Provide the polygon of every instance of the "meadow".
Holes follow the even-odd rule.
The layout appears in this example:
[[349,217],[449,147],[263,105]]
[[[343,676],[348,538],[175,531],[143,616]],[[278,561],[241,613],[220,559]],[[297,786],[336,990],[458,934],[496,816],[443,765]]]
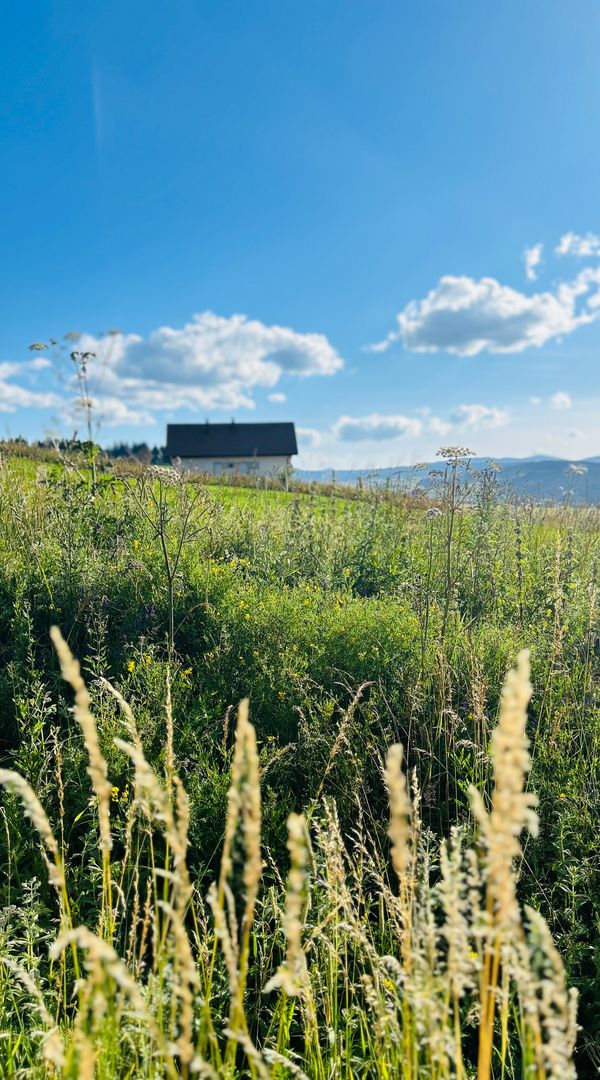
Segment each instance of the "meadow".
[[600,718],[599,509],[541,505],[513,496],[493,466],[464,473],[460,448],[446,451],[425,497],[392,488],[355,491],[274,482],[266,488],[183,479],[173,469],[120,462],[86,461],[4,446],[0,471],[0,806],[0,1075],[8,1077],[212,1077],[540,1078],[592,1077],[600,1065],[600,903],[598,842]]

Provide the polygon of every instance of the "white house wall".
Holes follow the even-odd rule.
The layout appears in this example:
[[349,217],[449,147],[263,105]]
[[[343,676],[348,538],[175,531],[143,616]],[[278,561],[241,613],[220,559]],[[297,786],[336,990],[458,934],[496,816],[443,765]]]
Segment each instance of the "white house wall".
[[291,463],[291,457],[282,455],[263,457],[258,456],[230,458],[225,457],[213,458],[199,458],[185,457],[179,459],[181,469],[198,472],[206,472],[218,475],[237,472],[243,475],[264,476],[274,476]]

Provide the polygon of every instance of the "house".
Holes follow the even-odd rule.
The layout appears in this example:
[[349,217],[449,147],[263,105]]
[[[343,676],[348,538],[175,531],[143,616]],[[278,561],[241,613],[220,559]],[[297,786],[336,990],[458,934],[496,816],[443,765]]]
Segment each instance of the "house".
[[273,474],[290,465],[292,456],[298,453],[294,423],[288,422],[247,423],[211,423],[207,422],[200,424],[167,424],[167,456],[183,469],[221,474],[235,472],[242,474],[264,476]]

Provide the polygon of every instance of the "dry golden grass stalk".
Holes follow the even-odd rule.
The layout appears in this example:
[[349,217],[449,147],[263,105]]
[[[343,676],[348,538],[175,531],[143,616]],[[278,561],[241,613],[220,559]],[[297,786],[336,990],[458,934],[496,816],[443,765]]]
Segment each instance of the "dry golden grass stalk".
[[469,918],[469,907],[466,876],[462,861],[462,852],[459,833],[454,831],[450,853],[446,840],[442,842],[440,849],[440,863],[441,877],[439,888],[444,915],[442,933],[447,945],[447,971],[453,996],[458,1002],[474,984],[476,957],[473,957],[472,934]]
[[[235,1058],[235,1043],[241,1043],[240,1032],[249,1040],[243,1000],[248,970],[251,932],[262,871],[261,840],[261,808],[258,755],[255,730],[248,717],[248,702],[245,698],[239,705],[231,775],[225,835],[218,888],[210,891],[208,899],[214,915],[216,938],[220,942],[228,972],[230,989],[229,1027],[232,1033],[225,1054],[226,1066],[231,1069]],[[244,856],[242,875],[244,890],[242,915],[239,927],[230,882],[234,868],[233,849],[238,835],[243,842]]]
[[142,749],[117,737],[114,741],[115,746],[128,756],[134,767],[136,797],[149,819],[161,822],[165,829],[165,834],[174,853],[183,863],[188,840],[183,841],[175,819],[169,797],[162,787],[155,772],[146,759]]
[[259,764],[255,729],[249,720],[248,707],[248,699],[244,699],[240,704],[236,734],[236,754],[243,765],[245,775],[241,790],[241,809],[243,837],[245,842],[246,856],[244,872],[244,884],[246,891],[246,905],[244,915],[244,920],[247,926],[252,919],[262,868],[261,845],[261,804],[259,778]]
[[126,729],[129,737],[139,751],[142,752],[142,746],[132,710],[129,704],[117,688],[115,688],[111,682],[103,677],[98,678],[98,682],[103,685],[116,700],[123,714]]
[[[61,958],[66,948],[85,950],[85,978],[76,980],[78,1004],[65,1046],[32,976],[13,962],[5,963],[31,995],[43,1025],[42,1050],[49,1067],[92,1080],[106,1066],[104,1038],[137,1030],[160,1074],[175,1080],[193,1073],[210,1078],[240,1076],[239,1057],[245,1053],[247,1074],[261,1079],[284,1072],[300,1077],[350,1075],[339,1005],[342,989],[348,1010],[356,1009],[371,1065],[380,1076],[464,1080],[468,1068],[463,1063],[464,1013],[469,1004],[479,1019],[478,1080],[489,1080],[494,1074],[511,1075],[510,1021],[515,992],[518,998],[523,1066],[538,1080],[576,1080],[572,1059],[576,1031],[575,994],[567,990],[564,969],[545,921],[528,910],[530,932],[526,936],[516,894],[516,866],[522,830],[536,831],[535,797],[524,790],[530,766],[526,724],[531,689],[526,651],[506,680],[492,743],[495,786],[488,814],[478,793],[471,792],[484,849],[462,851],[458,832],[440,848],[441,880],[432,887],[431,844],[420,830],[417,786],[411,802],[400,745],[390,748],[384,775],[389,793],[391,860],[401,888],[395,896],[380,861],[358,834],[358,862],[344,842],[333,801],[326,801],[311,850],[304,816],[292,813],[288,820],[289,871],[283,924],[287,956],[266,988],[284,991],[277,1008],[283,1034],[275,1049],[264,1049],[252,1039],[244,1005],[251,937],[262,871],[259,766],[256,738],[245,700],[239,707],[220,878],[208,897],[214,914],[215,936],[198,926],[187,862],[189,802],[175,770],[172,743],[167,752],[166,782],[161,782],[145,758],[130,708],[110,686],[124,714],[131,741],[114,740],[134,764],[135,796],[126,827],[126,859],[130,857],[133,816],[143,809],[148,836],[160,822],[168,845],[164,867],[151,866],[142,917],[138,865],[134,867],[131,929],[124,942],[129,967],[108,941],[84,927],[63,930],[51,950],[51,960]],[[81,674],[61,636],[53,635],[65,677],[75,688],[77,717],[83,731],[101,822],[101,847],[107,870],[111,822],[104,804],[107,773]],[[19,796],[37,831],[67,913],[68,905],[60,850],[44,810],[28,783],[16,773],[0,769],[0,783]],[[210,991],[219,941],[229,986],[229,1014],[225,1028],[222,999]],[[287,1058],[290,1019],[295,1009],[304,1042],[304,1068]],[[312,889],[308,867],[314,855],[313,930],[303,938]],[[373,898],[362,885],[368,879],[375,884],[380,918],[365,917]],[[147,940],[152,933],[153,967],[146,987],[142,982]],[[200,1007],[208,1042],[195,1041],[194,1020]],[[172,711],[167,696],[168,741],[172,739]],[[194,914],[195,937],[191,939],[185,921]],[[122,891],[113,916],[126,907]],[[161,997],[158,1007],[151,986],[159,984]],[[380,955],[381,944],[400,955]],[[242,897],[233,893],[241,878]]]
[[188,1066],[195,1057],[193,1034],[194,1004],[194,993],[198,989],[200,981],[187,931],[179,912],[167,902],[158,901],[159,906],[168,916],[174,939],[174,966],[173,993],[180,1003],[179,1014],[179,1029],[172,1049],[184,1066]]
[[290,1060],[291,1059],[273,1049],[264,1049],[263,1056],[268,1064],[274,1066],[281,1065],[284,1069],[286,1074],[299,1080],[309,1080],[306,1073],[302,1070],[298,1064]]
[[[232,873],[232,851],[237,831],[240,826],[245,849],[243,876],[245,900],[241,931],[242,937],[249,929],[252,922],[262,870],[261,843],[261,811],[258,757],[255,730],[248,717],[248,700],[244,698],[239,707],[232,770],[231,783],[228,795],[228,810],[220,877],[220,893]],[[222,895],[218,901],[222,906]]]
[[[98,1058],[96,1035],[107,1015],[113,1013],[118,1021],[126,1016],[129,1023],[134,1019],[147,1034],[154,1046],[153,1054],[161,1059],[167,1076],[174,1079],[179,1075],[173,1056],[172,1048],[166,1040],[145,997],[141,987],[112,946],[84,926],[79,926],[61,933],[50,949],[50,958],[55,961],[70,947],[75,946],[86,953],[85,966],[87,976],[78,985],[78,1007],[73,1030],[73,1046],[77,1054],[78,1079],[94,1080]],[[118,1003],[108,980],[113,981],[128,1003],[126,1009]]]
[[100,964],[105,973],[110,976],[125,993],[136,1013],[147,1022],[152,1022],[139,986],[124,963],[113,948],[101,938],[83,925],[63,932],[50,947],[50,959],[57,960],[72,943],[87,953],[86,968],[90,971],[95,971]]
[[347,733],[357,707],[362,697],[364,692],[372,683],[366,681],[359,686],[355,693],[353,698],[342,717],[335,740],[331,749],[325,770],[314,800],[315,804],[318,803],[323,791],[325,783],[334,766],[336,759],[344,744],[348,747]]
[[[170,894],[165,892],[161,899],[155,898],[155,908],[166,914],[166,922],[161,933],[159,951],[170,939],[173,969],[174,996],[178,1003],[177,1016],[179,1026],[171,1048],[186,1070],[197,1056],[193,1038],[194,996],[199,984],[199,977],[185,921],[192,890],[187,864],[189,813],[189,800],[181,782],[175,774],[172,759],[167,774],[168,792],[163,789],[154,771],[147,761],[140,746],[116,738],[115,743],[130,759],[134,765],[136,797],[150,821],[157,821],[163,824],[168,845],[167,854],[168,863],[163,869],[155,868],[154,875],[169,884]],[[147,902],[141,936],[145,940],[150,909]],[[171,805],[173,790],[175,806]],[[172,857],[172,869],[168,868]]]
[[64,869],[58,844],[45,811],[32,788],[20,774],[10,770],[0,769],[0,786],[4,787],[19,798],[23,806],[25,814],[32,822],[43,844],[50,883],[60,891],[65,889]]
[[48,1065],[58,1071],[64,1066],[66,1060],[64,1047],[59,1028],[48,1010],[42,994],[30,973],[8,956],[1,956],[0,962],[5,966],[30,994],[32,998],[32,1003],[44,1026],[42,1049],[43,1058]]
[[[232,1045],[239,1044],[244,1051],[253,1069],[252,1075],[256,1075],[262,1080],[272,1080],[272,1074],[264,1060],[263,1056],[254,1044],[245,1030],[229,1028],[224,1030]],[[240,1074],[237,1071],[230,1075],[234,1077]]]
[[390,820],[388,832],[391,843],[391,855],[393,867],[401,885],[405,884],[412,865],[412,851],[411,804],[405,775],[402,769],[403,757],[403,747],[398,743],[389,748],[386,762],[385,777],[390,803]]
[[524,788],[530,767],[529,742],[526,732],[527,708],[532,692],[528,650],[522,650],[518,657],[517,668],[507,674],[501,698],[499,721],[492,735],[492,754],[494,777],[494,789],[490,813],[486,813],[481,796],[474,788],[470,789],[471,800],[482,834],[486,849],[486,862],[485,869],[489,892],[494,904],[494,915],[497,925],[505,929],[521,919],[515,890],[514,860],[522,853],[519,838],[525,828],[535,837],[538,832],[537,796]]
[[547,1080],[576,1080],[576,1073],[572,1058],[578,1028],[576,1019],[577,1003],[577,992],[573,987],[569,992],[567,988],[564,967],[547,924],[543,917],[529,906],[525,908],[533,936],[533,946],[540,950],[543,966],[542,975],[538,982],[538,1007],[543,1035],[541,1054]]
[[287,820],[288,836],[287,845],[290,856],[290,868],[288,876],[285,911],[282,920],[282,924],[286,941],[286,959],[277,972],[264,988],[267,993],[279,987],[290,997],[297,996],[307,989],[308,981],[308,973],[305,954],[302,945],[303,920],[302,915],[306,899],[309,857],[307,844],[306,823],[303,815],[292,813]]
[[[235,905],[229,887],[226,882],[223,888],[223,899],[219,898],[217,889],[213,883],[209,889],[207,897],[208,904],[213,914],[215,932],[216,938],[220,944],[227,972],[230,994],[234,997],[237,993],[239,977],[239,946],[236,920],[235,915]],[[229,911],[229,918],[225,907],[226,899]]]
[[81,674],[79,662],[74,658],[68,645],[57,626],[53,626],[49,632],[59,660],[63,677],[72,687],[75,695],[74,713],[82,731],[89,761],[88,772],[98,804],[101,849],[104,855],[110,853],[112,846],[110,819],[110,807],[111,787],[106,760],[101,753],[95,721],[92,714],[90,696]]
[[[519,653],[516,669],[508,671],[502,692],[498,724],[492,735],[492,753],[494,784],[490,812],[486,812],[481,795],[474,788],[470,789],[471,804],[480,827],[484,848],[483,869],[487,891],[484,925],[486,930],[484,954],[480,977],[480,1008],[478,1074],[479,1080],[486,1080],[491,1075],[496,1007],[500,1006],[503,1047],[508,1021],[508,999],[504,987],[515,946],[523,936],[520,910],[516,894],[515,861],[521,853],[520,836],[526,827],[533,836],[537,835],[538,819],[534,809],[537,804],[537,796],[526,791],[525,786],[530,767],[529,742],[526,732],[527,710],[532,692],[528,649]],[[534,1031],[538,1025],[535,1014],[530,1020]]]

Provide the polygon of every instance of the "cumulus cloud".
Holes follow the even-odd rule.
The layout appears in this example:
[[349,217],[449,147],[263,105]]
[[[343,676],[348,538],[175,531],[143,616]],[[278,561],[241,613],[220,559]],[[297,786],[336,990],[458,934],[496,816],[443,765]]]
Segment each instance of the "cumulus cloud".
[[417,416],[411,417],[402,415],[373,413],[362,416],[341,415],[332,425],[328,431],[319,432],[314,429],[298,428],[300,440],[313,446],[318,445],[365,442],[376,442],[417,437],[427,433],[444,437],[450,432],[459,428],[468,428],[474,430],[500,428],[510,423],[509,413],[497,407],[476,403],[458,405],[447,419],[431,414],[431,408],[423,407],[416,410]]
[[548,341],[572,332],[578,327],[595,320],[600,310],[600,269],[586,268],[572,281],[560,284],[554,292],[547,291],[527,295],[488,277],[477,280],[467,276],[444,276],[424,299],[410,302],[397,317],[398,329],[390,333],[385,340],[371,347],[372,351],[384,351],[394,342],[400,340],[408,350],[433,353],[443,351],[456,355],[473,356],[485,350],[494,353],[518,353],[531,346],[540,347]]
[[462,425],[476,430],[480,428],[488,429],[506,426],[510,421],[509,415],[505,410],[480,404],[463,404],[454,409],[451,415],[451,421],[458,425]]
[[94,409],[94,415],[103,426],[116,426],[120,424],[141,425],[155,424],[155,418],[146,410],[133,408],[120,398],[104,395],[93,399]]
[[301,445],[304,444],[312,448],[321,444],[323,437],[322,433],[318,430],[313,428],[308,428],[299,426],[301,427],[296,427],[296,434]]
[[542,261],[543,243],[538,243],[525,249],[523,255],[527,280],[532,281],[536,280],[538,269]]
[[32,375],[51,366],[50,361],[45,357],[37,357],[31,360],[22,362],[0,362],[0,379],[3,380],[16,376],[20,377],[25,376],[31,378]]
[[338,418],[332,427],[332,434],[337,440],[351,442],[370,440],[383,440],[397,438],[401,436],[418,436],[422,429],[422,423],[419,419],[411,418],[401,415],[383,415],[375,413],[366,416],[354,417],[345,415]]
[[593,233],[589,232],[583,236],[572,232],[568,232],[561,237],[559,243],[555,249],[556,254],[560,256],[569,255],[583,258],[596,256],[600,255],[600,237]]
[[56,394],[49,392],[36,392],[15,384],[11,384],[0,379],[0,412],[14,412],[19,408],[28,408],[32,407],[47,408],[59,405],[61,400]]
[[550,397],[550,407],[555,410],[562,411],[570,409],[572,406],[572,400],[569,394],[564,391],[557,391]]
[[428,430],[433,434],[440,436],[446,436],[452,429],[452,423],[437,416],[431,416],[428,422]]
[[19,363],[9,362],[0,362],[0,412],[14,412],[20,408],[28,408],[32,407],[47,408],[56,406],[62,401],[55,393],[48,391],[37,391],[9,381],[16,376],[35,382],[36,373],[49,367],[50,363],[47,358],[37,357],[29,361]]
[[285,393],[279,392],[273,392],[268,395],[269,402],[276,404],[281,404],[287,402],[287,397]]
[[137,409],[222,408],[254,407],[252,392],[256,387],[274,388],[283,374],[301,377],[334,375],[343,365],[342,359],[324,335],[316,333],[300,333],[286,327],[265,324],[242,315],[223,317],[204,311],[180,328],[165,326],[155,329],[145,337],[135,334],[113,334],[100,339],[84,334],[78,344],[78,349],[95,353],[96,359],[90,367],[90,375],[97,371],[97,393],[118,397]]

